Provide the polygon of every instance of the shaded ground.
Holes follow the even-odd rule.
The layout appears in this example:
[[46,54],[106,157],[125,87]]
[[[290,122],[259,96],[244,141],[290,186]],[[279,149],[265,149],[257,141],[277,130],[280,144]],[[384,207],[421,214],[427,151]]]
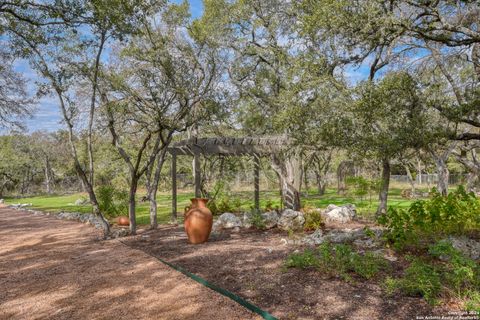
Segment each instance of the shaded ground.
[[0,208],[0,319],[258,319],[254,315],[234,302],[206,288],[177,272],[167,267],[141,251],[132,249],[115,240],[105,241],[96,240],[99,235],[93,228],[74,222],[61,221],[52,217],[38,216],[5,208]]
[[284,233],[273,231],[262,232],[256,231],[242,231],[238,233],[227,232],[213,238],[208,243],[194,246],[188,245],[182,227],[165,227],[161,230],[148,232],[141,236],[122,240],[128,245],[143,250],[184,268],[249,300],[280,319],[414,319],[418,316],[447,315],[446,311],[439,308],[433,309],[421,299],[402,296],[387,297],[379,284],[378,280],[346,282],[339,279],[329,278],[316,271],[307,271],[295,269],[286,270],[282,268],[284,259],[294,248],[283,245],[281,239],[288,236]]

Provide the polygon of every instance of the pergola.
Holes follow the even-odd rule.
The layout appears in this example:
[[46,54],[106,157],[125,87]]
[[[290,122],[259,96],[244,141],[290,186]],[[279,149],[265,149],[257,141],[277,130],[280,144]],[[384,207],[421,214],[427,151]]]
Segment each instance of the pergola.
[[285,136],[275,136],[273,137],[245,137],[237,138],[225,137],[193,138],[184,140],[174,143],[168,148],[168,152],[172,155],[172,217],[176,219],[177,215],[177,183],[176,160],[177,156],[194,156],[194,175],[195,197],[201,197],[200,181],[201,177],[200,172],[200,155],[246,156],[252,156],[254,161],[254,198],[255,208],[259,210],[259,187],[260,157],[274,154],[288,147],[289,141]]

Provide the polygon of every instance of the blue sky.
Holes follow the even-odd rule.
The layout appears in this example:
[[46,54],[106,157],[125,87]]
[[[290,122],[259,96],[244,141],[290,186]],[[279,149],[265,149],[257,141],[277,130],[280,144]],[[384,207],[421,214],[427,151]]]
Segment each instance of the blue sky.
[[[38,102],[36,110],[32,118],[25,121],[27,129],[31,132],[39,130],[48,131],[55,131],[64,127],[61,121],[62,117],[59,109],[57,97],[54,95],[41,98]],[[35,92],[35,81],[38,77],[35,73],[29,66],[27,61],[20,60],[15,63],[14,67],[16,71],[22,73],[29,81],[29,90],[33,95]],[[190,6],[193,19],[199,17],[203,11],[203,4],[202,0],[189,0]],[[173,0],[173,2],[179,3],[184,0]]]

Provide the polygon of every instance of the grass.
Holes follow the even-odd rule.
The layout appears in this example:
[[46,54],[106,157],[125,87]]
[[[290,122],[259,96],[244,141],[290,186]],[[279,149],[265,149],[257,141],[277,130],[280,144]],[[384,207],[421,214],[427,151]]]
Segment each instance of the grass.
[[[321,196],[317,195],[312,190],[302,197],[302,204],[305,206],[323,208],[331,204],[341,205],[351,203],[357,207],[358,214],[366,218],[372,218],[374,214],[378,201],[375,194],[371,200],[367,197],[363,200],[349,196],[338,195],[335,189],[327,189],[325,194]],[[5,198],[7,204],[24,203],[32,203],[32,209],[51,212],[55,213],[63,211],[67,211],[87,213],[91,212],[91,205],[76,206],[74,202],[81,197],[87,197],[82,193],[77,193],[68,195],[44,195],[20,199],[14,198]],[[170,220],[171,208],[171,194],[164,192],[160,192],[157,197],[158,209],[158,219],[159,223],[166,223]],[[267,207],[280,207],[281,203],[280,196],[278,191],[261,191],[260,196],[260,206],[264,209]],[[401,188],[391,188],[389,192],[389,206],[403,208],[408,208],[413,200],[405,199],[401,197]],[[252,191],[238,191],[233,194],[232,200],[238,198],[241,205],[240,209],[247,211],[251,209],[254,200]],[[149,224],[149,206],[148,202],[137,202],[137,224]],[[178,210],[181,211],[191,202],[188,200],[194,196],[193,192],[185,191],[179,191],[177,195]],[[140,193],[137,198],[141,198],[142,194]]]

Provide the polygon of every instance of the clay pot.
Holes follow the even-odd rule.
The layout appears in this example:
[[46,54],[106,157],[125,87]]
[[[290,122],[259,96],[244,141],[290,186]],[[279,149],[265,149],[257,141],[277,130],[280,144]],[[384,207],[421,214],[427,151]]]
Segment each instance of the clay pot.
[[188,241],[193,244],[198,244],[203,243],[207,241],[211,231],[213,223],[213,217],[211,211],[205,206],[209,199],[201,198],[194,198],[190,200],[192,204],[190,210],[185,214],[184,225],[188,237]]
[[121,226],[129,226],[130,222],[128,217],[125,216],[121,216],[117,218],[117,224]]

